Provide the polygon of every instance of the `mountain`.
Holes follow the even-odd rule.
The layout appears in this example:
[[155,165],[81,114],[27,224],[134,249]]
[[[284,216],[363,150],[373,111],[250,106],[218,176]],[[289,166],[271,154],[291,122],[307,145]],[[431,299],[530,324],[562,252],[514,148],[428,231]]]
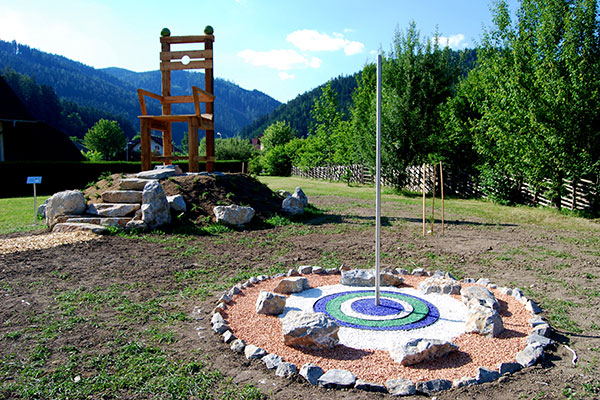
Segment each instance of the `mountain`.
[[[310,111],[316,99],[321,95],[324,84],[316,88],[302,94],[287,103],[281,105],[270,113],[259,118],[244,128],[241,132],[241,136],[245,138],[253,138],[258,136],[263,133],[266,128],[273,123],[279,121],[285,121],[298,132],[300,136],[305,137],[308,135],[311,121]],[[352,93],[357,86],[357,81],[358,73],[348,76],[340,76],[331,80],[333,88],[337,94],[338,103],[339,109],[345,116],[349,116],[349,110],[352,104]]]
[[[30,77],[38,84],[51,87],[60,99],[75,103],[80,106],[103,111],[116,116],[120,115],[134,127],[136,131],[140,129],[137,117],[140,113],[140,109],[136,89],[140,87],[160,94],[160,71],[152,71],[139,73],[117,68],[96,69],[62,56],[46,53],[15,42],[0,41],[0,69],[12,70]],[[235,136],[246,126],[262,115],[268,114],[282,103],[259,91],[248,91],[228,81],[217,78],[215,82],[215,131],[222,133],[223,137]],[[204,88],[204,76],[200,73],[185,71],[173,71],[172,94],[190,94],[192,84]],[[179,142],[187,128],[184,124],[175,124],[173,133],[174,141]],[[149,112],[160,110],[157,105],[150,105]]]

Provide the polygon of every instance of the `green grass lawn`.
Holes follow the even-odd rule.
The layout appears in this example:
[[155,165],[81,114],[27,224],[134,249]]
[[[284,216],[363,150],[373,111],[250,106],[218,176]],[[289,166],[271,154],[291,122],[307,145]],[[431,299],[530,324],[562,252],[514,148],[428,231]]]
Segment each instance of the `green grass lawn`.
[[[45,228],[44,222],[40,220],[34,223],[34,197],[20,197],[18,198],[0,198],[0,234],[5,234],[15,232],[31,231]],[[50,196],[37,196],[37,203],[38,207]]]

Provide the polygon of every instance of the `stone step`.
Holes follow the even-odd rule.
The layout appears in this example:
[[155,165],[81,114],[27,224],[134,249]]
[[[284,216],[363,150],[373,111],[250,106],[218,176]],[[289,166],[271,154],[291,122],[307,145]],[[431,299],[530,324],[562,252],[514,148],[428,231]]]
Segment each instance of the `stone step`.
[[132,218],[122,217],[113,217],[115,218],[106,217],[81,216],[67,219],[66,223],[71,223],[92,224],[99,225],[107,227],[119,227],[124,228],[128,222],[132,220]]
[[80,223],[62,222],[64,223],[59,223],[54,226],[52,230],[54,232],[76,232],[83,231],[90,232],[98,234],[104,234],[108,233],[108,229],[104,226],[95,224],[87,223]]
[[142,204],[142,191],[130,190],[116,190],[114,191],[107,191],[102,194],[102,198],[103,202],[108,203],[113,203]]
[[121,190],[143,190],[145,185],[148,183],[153,181],[155,179],[150,179],[130,178],[126,178],[121,181],[120,186],[119,186]]
[[96,215],[103,217],[125,217],[129,215],[133,215],[135,212],[141,208],[141,204],[115,203],[96,203],[88,205],[86,212],[89,214]]

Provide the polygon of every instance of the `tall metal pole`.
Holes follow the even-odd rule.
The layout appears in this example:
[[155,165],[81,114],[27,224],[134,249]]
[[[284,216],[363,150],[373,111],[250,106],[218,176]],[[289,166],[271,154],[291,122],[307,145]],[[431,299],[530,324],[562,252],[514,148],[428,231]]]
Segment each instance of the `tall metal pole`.
[[376,306],[380,306],[380,254],[381,206],[381,123],[381,95],[382,75],[381,71],[382,57],[380,53],[377,57],[377,123],[376,134],[377,138],[376,153],[376,217],[376,277],[375,281],[376,289]]

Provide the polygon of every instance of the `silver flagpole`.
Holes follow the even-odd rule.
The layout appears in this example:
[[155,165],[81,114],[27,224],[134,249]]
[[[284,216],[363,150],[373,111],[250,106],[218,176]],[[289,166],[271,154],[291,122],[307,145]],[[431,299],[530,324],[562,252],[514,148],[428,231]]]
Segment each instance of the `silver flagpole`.
[[381,94],[382,76],[381,71],[382,57],[380,53],[377,57],[377,123],[376,134],[377,138],[376,153],[376,260],[375,258],[376,266],[376,277],[375,281],[376,289],[376,306],[380,306],[380,250],[381,210],[381,158]]

